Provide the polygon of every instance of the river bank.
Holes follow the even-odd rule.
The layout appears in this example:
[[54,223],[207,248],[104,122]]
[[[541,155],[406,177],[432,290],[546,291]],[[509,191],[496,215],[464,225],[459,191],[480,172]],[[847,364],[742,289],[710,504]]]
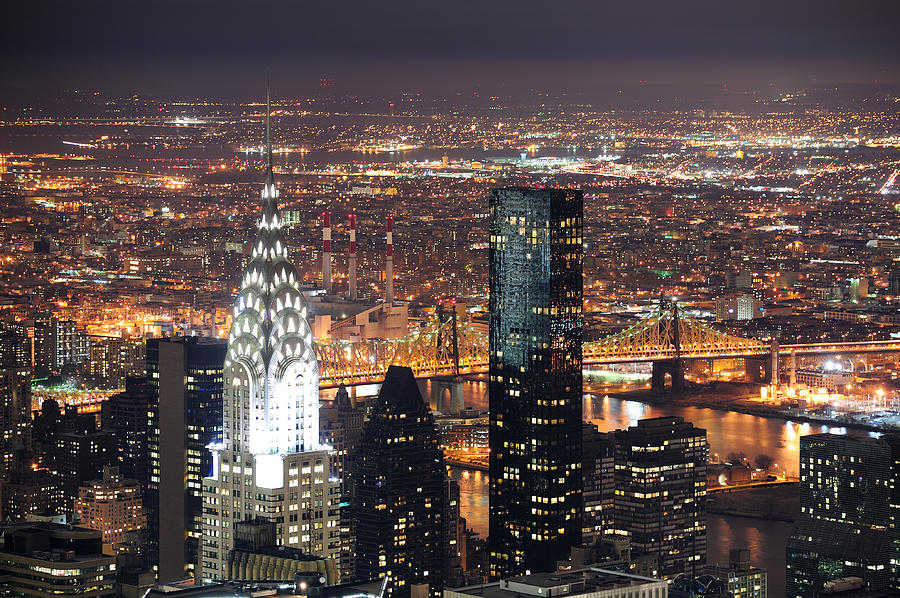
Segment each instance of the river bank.
[[747,385],[742,383],[728,383],[720,382],[699,388],[676,393],[655,391],[645,388],[615,392],[616,397],[624,400],[633,401],[660,407],[693,407],[740,413],[766,418],[773,418],[789,421],[872,432],[886,432],[892,429],[851,421],[829,419],[783,409],[751,400],[747,391]]
[[784,485],[740,488],[727,492],[719,492],[707,495],[707,511],[716,514],[762,519],[770,521],[794,522],[800,510],[799,499],[799,486],[795,484]]

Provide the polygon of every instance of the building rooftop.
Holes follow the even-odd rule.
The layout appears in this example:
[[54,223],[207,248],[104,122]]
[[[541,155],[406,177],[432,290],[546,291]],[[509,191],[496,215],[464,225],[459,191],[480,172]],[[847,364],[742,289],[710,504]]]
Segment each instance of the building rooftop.
[[617,588],[628,588],[650,584],[658,584],[662,587],[666,586],[666,581],[597,568],[589,568],[570,572],[540,573],[504,579],[498,582],[447,590],[450,596],[477,596],[485,598],[512,598],[526,596],[537,596],[543,598],[562,596],[587,596],[595,593]]
[[382,598],[384,593],[384,580],[372,580],[366,582],[350,583],[306,588],[303,593],[298,593],[296,584],[290,584],[260,581],[251,584],[223,583],[200,585],[173,584],[156,586],[147,591],[143,598],[258,598],[264,596],[276,595],[282,597],[325,598]]
[[99,559],[111,559],[115,558],[102,554],[101,532],[87,528],[44,521],[40,522],[26,522],[3,523],[0,527],[0,553],[49,561],[65,561],[74,562]]

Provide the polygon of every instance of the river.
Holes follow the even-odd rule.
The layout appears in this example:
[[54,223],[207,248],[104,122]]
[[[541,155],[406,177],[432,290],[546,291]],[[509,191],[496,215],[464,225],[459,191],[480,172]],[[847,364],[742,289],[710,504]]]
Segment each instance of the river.
[[[760,454],[771,455],[780,470],[794,476],[798,471],[800,436],[820,432],[847,433],[845,428],[823,426],[698,407],[648,405],[638,402],[600,395],[585,395],[584,417],[597,425],[601,431],[611,431],[634,425],[640,419],[664,416],[680,416],[697,426],[706,429],[711,453],[724,458],[732,452],[740,452],[753,459]],[[749,518],[708,514],[708,563],[727,563],[729,549],[734,548],[750,548],[753,565],[768,569],[769,596],[784,596],[785,548],[791,527],[790,523]],[[460,506],[468,526],[483,537],[488,530],[488,478],[486,473],[453,469],[452,476],[460,482]],[[472,382],[465,385],[464,394],[467,406],[478,409],[487,409],[487,383]],[[423,395],[430,397],[430,386],[426,381]]]

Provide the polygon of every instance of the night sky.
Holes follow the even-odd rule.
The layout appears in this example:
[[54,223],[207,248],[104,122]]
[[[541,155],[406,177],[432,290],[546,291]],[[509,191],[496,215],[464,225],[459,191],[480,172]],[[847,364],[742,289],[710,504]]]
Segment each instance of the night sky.
[[793,1],[602,1],[386,0],[380,2],[219,0],[215,1],[37,1],[4,2],[2,44],[5,75],[1,84],[8,92],[62,89],[97,89],[107,92],[244,96],[269,72],[275,87],[289,93],[315,90],[322,75],[330,79],[336,92],[366,94],[407,91],[431,93],[511,92],[536,89],[558,92],[583,92],[604,86],[648,84],[691,87],[728,85],[732,89],[859,83],[900,84],[898,29],[900,1]]

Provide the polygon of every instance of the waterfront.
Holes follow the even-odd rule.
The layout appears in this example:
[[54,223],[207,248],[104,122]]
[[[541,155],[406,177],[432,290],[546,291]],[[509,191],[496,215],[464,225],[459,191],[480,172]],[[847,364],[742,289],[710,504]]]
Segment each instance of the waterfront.
[[[761,453],[771,456],[780,469],[791,475],[797,475],[800,435],[823,432],[866,434],[839,427],[820,426],[721,410],[695,407],[652,405],[601,395],[585,395],[584,417],[599,426],[602,431],[610,431],[634,425],[639,419],[673,415],[682,417],[707,431],[711,454],[724,458],[732,452],[740,452],[752,459]],[[729,549],[743,547],[750,548],[752,563],[769,571],[769,595],[779,596],[784,594],[785,547],[791,527],[790,523],[751,518],[708,514],[709,563],[727,563]],[[460,506],[468,527],[485,537],[488,531],[488,478],[485,472],[452,469],[452,477],[460,482]],[[467,406],[478,409],[487,409],[487,385],[482,382],[465,383],[464,394]],[[426,382],[422,392],[426,398],[430,396],[430,384]]]

